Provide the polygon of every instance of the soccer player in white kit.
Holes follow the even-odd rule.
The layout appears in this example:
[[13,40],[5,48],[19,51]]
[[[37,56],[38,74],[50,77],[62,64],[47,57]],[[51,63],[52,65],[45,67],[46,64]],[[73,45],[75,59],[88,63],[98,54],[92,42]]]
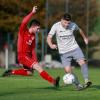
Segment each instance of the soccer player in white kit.
[[[82,51],[75,39],[74,32],[74,31],[78,30],[84,41],[87,46],[88,44],[88,39],[84,33],[81,28],[79,28],[77,24],[71,21],[71,15],[67,13],[66,13],[62,16],[61,21],[58,22],[53,25],[47,37],[47,42],[50,48],[52,49],[56,49],[58,48],[61,60],[64,67],[65,72],[68,73],[73,73],[72,71],[71,62],[73,58],[81,67],[81,71],[85,82],[85,86],[86,88],[90,86],[93,83],[89,80],[88,73],[88,66],[86,60]],[[52,42],[52,38],[54,35],[55,34],[56,34],[57,44],[57,45]]]

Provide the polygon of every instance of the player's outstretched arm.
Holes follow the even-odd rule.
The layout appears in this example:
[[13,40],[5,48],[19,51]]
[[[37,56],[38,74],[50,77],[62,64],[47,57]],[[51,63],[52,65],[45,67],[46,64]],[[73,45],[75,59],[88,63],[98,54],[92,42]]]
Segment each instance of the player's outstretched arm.
[[88,39],[86,35],[85,34],[82,29],[79,29],[79,31],[82,37],[83,38],[86,45],[88,44]]
[[33,15],[35,12],[36,14],[37,9],[37,6],[34,6],[32,10]]
[[21,25],[21,29],[23,29],[27,27],[27,25],[32,17],[36,12],[37,10],[37,6],[34,6],[32,10],[28,15],[24,17]]

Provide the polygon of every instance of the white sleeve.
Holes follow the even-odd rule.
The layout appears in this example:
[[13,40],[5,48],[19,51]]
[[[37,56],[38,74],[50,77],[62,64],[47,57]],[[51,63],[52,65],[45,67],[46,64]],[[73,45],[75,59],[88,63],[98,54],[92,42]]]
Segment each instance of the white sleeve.
[[75,26],[75,30],[79,30],[80,29],[76,23]]
[[52,36],[56,33],[56,28],[55,23],[51,28],[50,33],[49,31],[49,35],[53,35]]

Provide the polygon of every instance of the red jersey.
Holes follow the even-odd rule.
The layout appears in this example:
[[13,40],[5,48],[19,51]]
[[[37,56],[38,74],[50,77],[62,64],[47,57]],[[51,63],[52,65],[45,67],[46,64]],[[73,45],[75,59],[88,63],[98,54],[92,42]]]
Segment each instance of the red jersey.
[[21,53],[19,54],[32,53],[32,49],[33,51],[35,47],[35,34],[34,33],[30,34],[27,28],[27,25],[29,21],[33,15],[33,13],[31,13],[27,15],[23,20],[19,30],[18,37],[18,41],[17,48],[18,54]]
[[30,68],[34,66],[33,65],[37,63],[38,62],[36,54],[34,50],[35,46],[35,33],[30,34],[28,30],[27,25],[33,15],[32,11],[30,14],[29,14],[25,17],[24,18],[21,24],[18,35],[18,41],[17,45],[18,59],[19,63],[20,63]]

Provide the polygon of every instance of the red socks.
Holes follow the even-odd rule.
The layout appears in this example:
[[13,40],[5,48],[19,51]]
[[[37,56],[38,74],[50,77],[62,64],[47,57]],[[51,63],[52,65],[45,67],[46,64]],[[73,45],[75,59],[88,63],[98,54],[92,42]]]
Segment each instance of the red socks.
[[50,76],[46,71],[42,71],[40,74],[41,77],[49,82],[53,84],[55,83],[55,79]]
[[28,70],[23,69],[20,69],[16,70],[12,70],[12,74],[15,75],[19,75],[28,76],[29,75],[27,71]]
[[[46,71],[42,71],[40,74],[41,77],[49,82],[53,84],[55,83],[55,79],[49,75]],[[28,70],[23,69],[20,69],[16,70],[12,70],[12,74],[14,75],[18,75],[29,76],[28,72],[26,71]]]

